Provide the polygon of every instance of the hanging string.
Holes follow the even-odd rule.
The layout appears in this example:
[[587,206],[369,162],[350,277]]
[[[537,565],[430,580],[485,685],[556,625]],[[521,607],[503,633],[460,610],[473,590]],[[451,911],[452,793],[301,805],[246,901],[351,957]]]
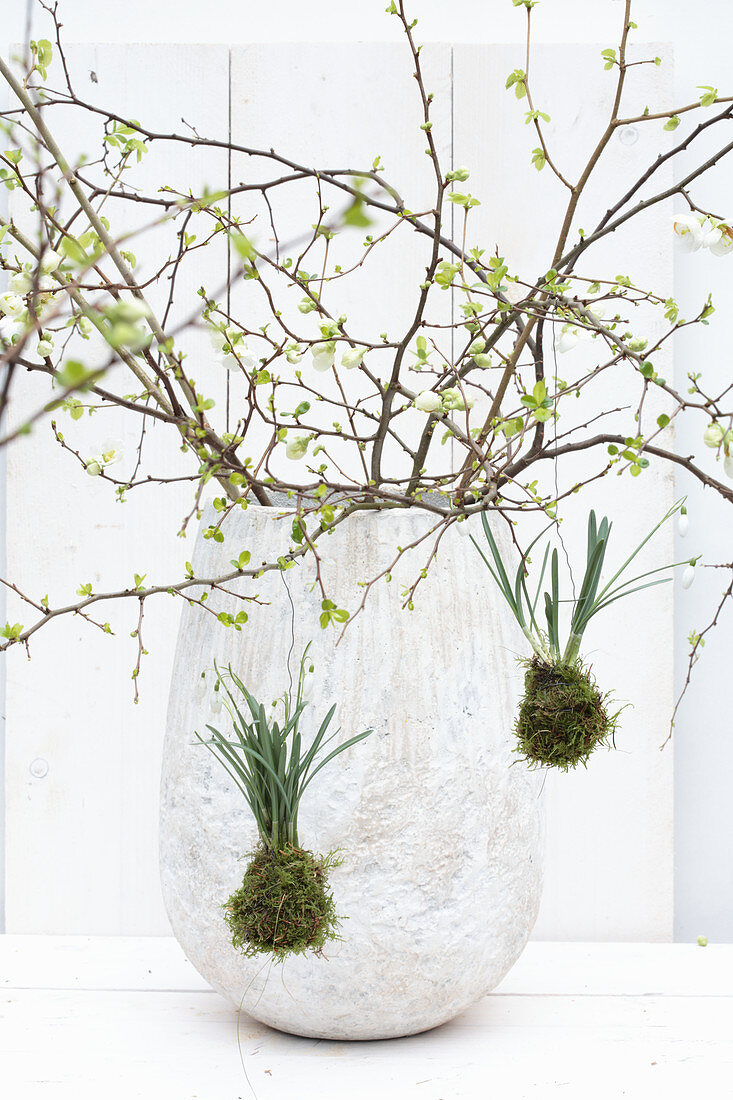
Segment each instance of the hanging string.
[[[559,519],[559,499],[558,457],[555,453],[553,464],[555,501],[555,525],[557,534],[567,565],[569,573],[574,603],[576,599],[576,591],[572,568],[567,548],[562,535]],[[553,323],[552,330],[552,347],[554,367],[554,375],[553,379],[555,395],[557,394],[558,378],[558,370],[556,341],[555,337],[556,329]],[[553,419],[553,438],[554,450],[557,450],[557,419],[556,415]]]
[[287,659],[287,667],[289,679],[289,695],[292,699],[293,679],[291,667],[291,658],[293,653],[295,642],[295,609],[294,604],[289,586],[285,578],[284,571],[279,572],[287,593],[291,608],[291,641]]

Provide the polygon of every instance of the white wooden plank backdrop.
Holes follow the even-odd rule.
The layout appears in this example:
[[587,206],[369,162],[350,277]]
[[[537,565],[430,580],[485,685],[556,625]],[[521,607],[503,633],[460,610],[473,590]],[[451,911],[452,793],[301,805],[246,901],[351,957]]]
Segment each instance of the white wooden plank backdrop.
[[[120,607],[112,616],[117,637],[108,639],[80,622],[66,623],[54,638],[41,630],[30,664],[20,652],[8,666],[7,745],[7,927],[40,931],[57,925],[68,930],[163,931],[167,926],[157,884],[157,805],[161,743],[178,608],[166,599],[146,613],[145,642],[150,654],[141,679],[147,684],[139,707],[132,706],[130,673],[135,658],[129,633],[135,626],[135,609]],[[90,580],[97,591],[108,584],[128,586],[134,571],[148,574],[148,581],[181,575],[191,547],[175,536],[181,520],[190,508],[189,492],[176,488],[161,507],[146,487],[122,506],[54,445],[47,432],[39,432],[9,454],[7,569],[53,602]],[[147,117],[153,127],[179,127],[181,115],[214,137],[228,134],[228,51],[225,47],[99,47],[72,50],[72,67],[79,81],[108,105],[118,100],[131,117]],[[155,190],[161,179],[197,189],[227,186],[227,157],[219,152],[204,157],[179,145],[151,151],[140,167],[148,187]],[[107,413],[80,422],[80,447],[91,454],[105,438],[123,438],[127,455],[134,454],[139,426]],[[181,292],[190,310],[202,282],[221,283],[227,267],[224,248],[182,275]],[[148,445],[158,467],[174,472],[180,459],[175,439],[148,426]],[[58,120],[61,144],[77,154],[94,135],[78,133],[78,119],[62,114]],[[48,762],[48,776],[36,780],[28,769],[35,757]],[[195,362],[210,353],[204,336],[190,347]],[[150,220],[150,213],[136,211],[124,222]],[[74,434],[68,416],[64,429],[69,440]],[[36,403],[30,385],[23,398]],[[146,258],[141,252],[138,270],[145,270]]]
[[[157,885],[157,785],[168,681],[178,616],[175,604],[164,602],[146,612],[146,657],[140,706],[131,704],[133,608],[109,611],[119,636],[111,640],[71,622],[38,633],[30,664],[18,650],[7,661],[7,929],[14,932],[165,934],[167,927]],[[369,164],[378,152],[411,206],[426,164],[409,61],[400,45],[331,47],[251,46],[230,51],[223,47],[76,47],[71,54],[72,69],[83,81],[93,69],[99,84],[87,85],[99,101],[163,129],[177,128],[181,115],[204,134],[228,132],[231,62],[231,133],[319,160]],[[630,650],[626,618],[614,615],[588,637],[598,677],[635,707],[625,712],[618,753],[598,755],[586,773],[548,780],[548,870],[538,934],[543,939],[669,939],[672,931],[672,751],[658,752],[671,702],[671,649],[672,603],[667,588],[645,594],[642,620]],[[88,579],[100,587],[145,571],[152,582],[178,572],[190,552],[174,535],[185,506],[184,493],[162,498],[144,489],[122,508],[39,432],[10,452],[8,494],[8,572],[26,588],[55,599]],[[506,73],[516,64],[515,48],[435,45],[424,50],[442,149],[472,169],[471,189],[485,200],[476,213],[475,240],[490,249],[496,244],[521,274],[534,274],[538,262],[547,267],[545,214],[553,199],[538,201],[538,176],[528,163],[531,139],[517,104],[502,91]],[[604,73],[588,72],[581,47],[540,48],[533,63],[537,81],[550,89],[559,71],[565,76],[548,107],[560,122],[572,107],[573,147],[579,157],[593,143],[605,90]],[[614,510],[619,551],[671,500],[671,481],[650,470],[630,491],[626,484],[605,485],[591,503]],[[657,207],[644,226],[650,245],[637,249],[631,269],[627,240],[609,241],[606,263],[665,288],[671,281],[667,211]],[[165,163],[163,178],[216,187],[226,176],[227,164],[167,148],[145,167],[148,178]],[[633,146],[614,146],[600,179],[637,173],[650,154],[643,137]],[[637,68],[641,102],[665,91],[666,69]],[[90,447],[117,431],[111,424],[80,420],[74,438]],[[395,321],[409,304],[410,285],[396,278],[390,289]],[[185,288],[192,303],[196,286],[223,273],[224,256],[218,256]],[[362,309],[376,329],[385,303],[365,293]],[[569,511],[565,529],[572,543],[579,533],[578,513]],[[45,778],[35,778],[28,768],[36,757],[49,762]],[[670,541],[661,538],[655,551],[658,561],[670,560]],[[162,460],[174,462],[166,441],[153,436]],[[417,242],[403,259],[407,266],[419,255]],[[206,345],[193,343],[198,368]],[[67,122],[63,143],[73,145],[74,136]]]
[[[585,772],[548,775],[547,885],[535,934],[536,938],[661,939],[672,937],[673,887],[672,745],[660,753],[672,704],[672,607],[670,585],[640,596],[638,604],[593,620],[585,644],[600,684],[614,689],[619,701],[633,704],[623,715],[616,753],[595,755]],[[523,124],[525,106],[503,93],[506,76],[518,64],[515,46],[454,46],[454,160],[473,169],[467,188],[486,201],[477,210],[470,243],[495,243],[512,271],[531,282],[551,264],[551,230],[560,223],[568,192],[530,164],[529,150],[536,144]],[[541,45],[533,50],[532,79],[541,90],[543,108],[552,117],[547,139],[567,176],[577,177],[597,139],[599,123],[608,116],[609,82],[592,51],[575,46]],[[562,506],[564,540],[576,553],[584,544],[587,507],[607,511],[615,523],[610,557],[620,560],[623,547],[640,542],[652,517],[660,517],[673,499],[673,472],[651,467],[637,484],[611,476]],[[642,232],[617,233],[598,250],[603,266],[600,271],[594,254],[580,269],[587,276],[627,273],[644,286],[671,287],[672,259],[667,207],[659,205],[645,219]],[[580,204],[580,224],[590,231],[628,180],[656,157],[658,136],[638,127],[631,145],[614,140]],[[668,48],[654,43],[638,56],[661,55],[668,64],[635,68],[629,103],[666,102],[672,90]],[[650,546],[650,568],[672,561],[673,537],[671,525]],[[603,385],[609,408],[628,403],[623,388],[629,376],[615,371]],[[583,455],[573,467],[578,480],[603,466]],[[611,430],[632,434],[633,416],[625,412]],[[644,314],[644,334],[660,333],[659,316]],[[578,424],[595,414],[582,396],[575,414]],[[569,360],[557,355],[557,374],[565,378]],[[672,371],[667,356],[658,358],[662,375]],[[553,370],[550,342],[546,337],[548,370]],[[636,331],[643,331],[637,310],[632,322]],[[588,368],[597,349],[587,349]],[[668,172],[658,188],[672,183]],[[573,484],[566,473],[560,486]]]

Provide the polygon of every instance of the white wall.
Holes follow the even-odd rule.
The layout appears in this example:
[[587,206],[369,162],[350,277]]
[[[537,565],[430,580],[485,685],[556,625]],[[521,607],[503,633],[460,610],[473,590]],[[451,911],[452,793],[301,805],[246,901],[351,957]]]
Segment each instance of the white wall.
[[[629,760],[629,772],[570,793],[568,788],[549,793],[552,802],[548,893],[538,932],[545,936],[584,935],[591,937],[665,938],[671,932],[671,876],[669,842],[671,822],[670,749],[660,756],[659,774],[634,771],[637,761]],[[675,734],[676,915],[678,936],[689,939],[702,931],[712,937],[733,939],[733,832],[728,788],[733,762],[719,686],[730,625],[708,644]],[[385,0],[352,6],[324,0],[309,6],[285,0],[276,7],[209,0],[204,21],[199,4],[127,0],[124,21],[113,5],[91,5],[85,0],[65,0],[62,12],[69,41],[211,41],[215,42],[396,40],[396,27],[384,13]],[[699,0],[692,24],[688,4],[648,0],[635,6],[640,37],[674,42],[677,103],[692,100],[697,83],[724,85],[733,15],[712,0]],[[421,0],[418,31],[428,40],[464,42],[517,41],[523,17],[507,0],[455,0],[449,11],[443,1]],[[617,0],[591,5],[579,0],[547,0],[534,11],[537,40],[591,42],[601,48],[612,44],[623,6]],[[583,871],[596,867],[597,881],[584,887],[563,855],[580,822],[596,809],[598,792],[605,812],[624,822],[646,798],[656,799],[651,836],[631,823],[629,845],[620,845],[610,829],[598,845],[590,844],[580,864]],[[733,272],[711,260],[702,269],[696,262],[679,269],[677,295],[698,295],[700,280],[719,285],[720,308],[705,336],[706,362],[720,371],[720,378],[731,376],[723,314],[733,288]],[[709,519],[703,496],[693,489],[692,527],[683,552],[703,551],[711,560],[725,558],[731,527],[724,513]],[[144,870],[119,874],[110,852],[110,877],[117,876],[119,896],[126,895],[137,874],[147,883],[154,870],[143,840],[154,820],[154,782],[138,769],[143,793],[127,807],[130,821],[142,817],[139,833]],[[703,584],[697,585],[676,604],[677,659],[682,664],[685,632],[701,625],[696,608]],[[159,908],[152,902],[142,915],[129,912],[117,930],[163,930]],[[656,876],[643,882],[643,861],[628,872],[628,859],[650,843],[646,853],[651,869],[655,853],[666,852]],[[723,169],[709,199],[712,208],[726,215],[725,198],[730,193],[731,169]],[[697,362],[701,345],[696,341],[678,352],[677,371],[681,378]],[[0,31],[7,41],[21,38],[22,13],[16,4]],[[628,923],[607,914],[609,896],[624,903]],[[624,688],[622,663],[608,670]],[[639,896],[623,896],[631,876]],[[660,649],[652,631],[646,651]],[[580,924],[568,918],[580,908]],[[623,760],[601,766],[621,769]],[[552,833],[553,813],[560,831]],[[164,655],[157,668],[165,674]],[[476,153],[465,158],[475,165]],[[645,624],[655,627],[653,614]]]
[[[300,42],[399,41],[395,22],[384,15],[389,0],[365,0],[357,5],[335,0],[319,0],[307,5],[297,0],[279,0],[276,8],[250,0],[208,0],[205,10],[194,0],[160,0],[156,5],[143,0],[127,0],[123,14],[112,4],[96,4],[91,0],[65,0],[61,9],[67,40],[77,42],[257,42]],[[422,41],[484,42],[517,42],[523,38],[524,13],[513,8],[510,0],[453,0],[449,9],[443,0],[420,0],[412,5]],[[610,45],[621,16],[622,0],[605,0],[589,5],[586,0],[546,0],[535,9],[533,16],[539,42],[606,42]],[[663,6],[660,0],[647,0],[639,5],[640,35],[647,40],[676,37],[668,30],[665,9],[681,25],[684,5],[678,0]],[[25,17],[24,4],[18,1],[4,17],[3,35],[6,42],[21,41]],[[705,0],[695,10],[715,14],[718,4]],[[705,46],[709,48],[711,35],[706,36]]]

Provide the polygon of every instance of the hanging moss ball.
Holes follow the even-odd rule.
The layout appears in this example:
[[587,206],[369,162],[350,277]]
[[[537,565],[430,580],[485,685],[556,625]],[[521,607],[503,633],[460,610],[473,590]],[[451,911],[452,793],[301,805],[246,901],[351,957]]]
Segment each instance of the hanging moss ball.
[[615,732],[618,714],[608,716],[607,700],[598,690],[588,670],[578,662],[568,665],[545,663],[535,656],[527,665],[525,677],[525,693],[520,705],[515,728],[518,739],[518,751],[528,763],[567,770],[581,764],[585,766],[590,755],[599,745],[607,745]]
[[309,950],[319,954],[329,940],[336,939],[337,919],[332,895],[328,887],[328,870],[340,862],[333,853],[325,857],[316,857],[308,851],[288,845],[275,849],[260,845],[252,855],[240,887],[224,904],[225,918],[232,933],[232,945],[248,957],[264,951],[281,958],[289,954],[301,954]]

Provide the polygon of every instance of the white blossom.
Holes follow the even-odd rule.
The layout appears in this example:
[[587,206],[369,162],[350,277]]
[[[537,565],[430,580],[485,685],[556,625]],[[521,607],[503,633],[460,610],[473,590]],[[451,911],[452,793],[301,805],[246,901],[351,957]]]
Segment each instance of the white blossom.
[[414,398],[414,406],[421,411],[427,413],[434,413],[442,409],[442,401],[440,395],[432,391],[423,391]]
[[237,371],[241,368],[250,371],[256,367],[259,361],[257,355],[245,344],[234,344],[232,353],[223,353],[218,357],[222,365],[229,371]]
[[579,340],[579,333],[577,328],[572,326],[565,326],[556,342],[556,348],[558,352],[565,353],[573,349],[577,344]]
[[676,240],[683,252],[693,252],[705,247],[715,256],[724,256],[733,250],[733,228],[706,215],[698,213],[689,213],[673,216],[673,227]]
[[349,348],[343,355],[341,361],[342,366],[347,369],[352,369],[358,367],[361,363],[366,350],[365,348],[358,348]]
[[256,353],[246,344],[243,344],[235,348],[235,352],[245,370],[253,370],[259,363],[259,359]]
[[693,583],[695,578],[695,567],[690,563],[685,569],[682,576],[681,584],[684,589],[689,589]]
[[516,305],[526,297],[527,291],[515,280],[507,279],[504,295],[507,300],[512,304]]
[[315,343],[311,348],[313,366],[316,371],[321,372],[327,371],[333,367],[335,359],[335,342],[333,341]]
[[724,456],[723,465],[724,471],[727,477],[733,479],[733,452],[732,452]]
[[116,302],[110,307],[106,311],[113,321],[132,323],[147,318],[150,314],[150,310],[147,304],[138,298],[120,300]]
[[28,294],[32,286],[32,277],[25,269],[23,271],[13,274],[9,280],[8,284],[8,288],[11,293],[22,296]]
[[648,344],[648,340],[641,338],[633,338],[628,341],[628,345],[629,350],[639,353],[644,351]]
[[117,440],[107,440],[103,442],[100,454],[100,458],[104,465],[107,466],[121,461],[123,454],[123,446],[121,441]]
[[0,310],[5,316],[17,318],[26,308],[25,303],[19,295],[10,293],[6,293],[0,296]]
[[25,330],[24,324],[9,316],[2,316],[0,319],[0,339],[9,344],[12,344],[16,338],[20,338],[23,334]]
[[687,512],[679,512],[677,524],[679,536],[684,538],[687,534],[689,527],[689,516]]
[[210,711],[215,715],[220,713],[222,709],[222,704],[221,693],[215,690],[210,695],[209,703]]
[[38,318],[41,324],[44,324],[54,316],[57,310],[57,303],[54,295],[43,295],[41,301],[40,309],[38,311]]
[[41,261],[40,268],[42,274],[49,275],[57,270],[62,260],[60,254],[53,250],[49,250],[44,255]]
[[465,537],[471,535],[475,529],[475,521],[467,517],[453,525],[458,534]]
[[673,216],[673,227],[676,243],[682,252],[690,253],[701,249],[705,235],[703,228],[704,215],[680,214]]
[[45,358],[51,355],[54,347],[53,342],[48,336],[38,341],[37,348],[37,353],[40,358]]
[[718,226],[710,229],[704,229],[704,234],[702,238],[702,247],[710,249],[711,251],[720,243],[722,236],[722,231]]
[[716,256],[722,256],[733,252],[733,228],[721,222],[718,227],[720,235],[716,241],[708,245],[710,251]]
[[225,331],[217,327],[213,327],[209,329],[209,336],[210,342],[214,350],[220,353],[228,342],[227,335]]
[[226,370],[234,372],[239,371],[241,367],[248,371],[255,368],[259,361],[257,356],[241,338],[241,333],[234,329],[226,329],[216,326],[209,328],[210,342],[216,353],[216,359]]
[[115,464],[123,458],[122,443],[116,440],[106,440],[95,454],[86,461],[86,472],[91,476],[99,476],[105,467]]
[[719,447],[723,441],[724,433],[723,429],[717,422],[713,421],[706,429],[704,435],[704,442],[706,446],[715,449]]
[[307,452],[309,441],[309,436],[295,436],[291,439],[287,441],[286,448],[286,457],[292,460],[298,460],[304,458]]

